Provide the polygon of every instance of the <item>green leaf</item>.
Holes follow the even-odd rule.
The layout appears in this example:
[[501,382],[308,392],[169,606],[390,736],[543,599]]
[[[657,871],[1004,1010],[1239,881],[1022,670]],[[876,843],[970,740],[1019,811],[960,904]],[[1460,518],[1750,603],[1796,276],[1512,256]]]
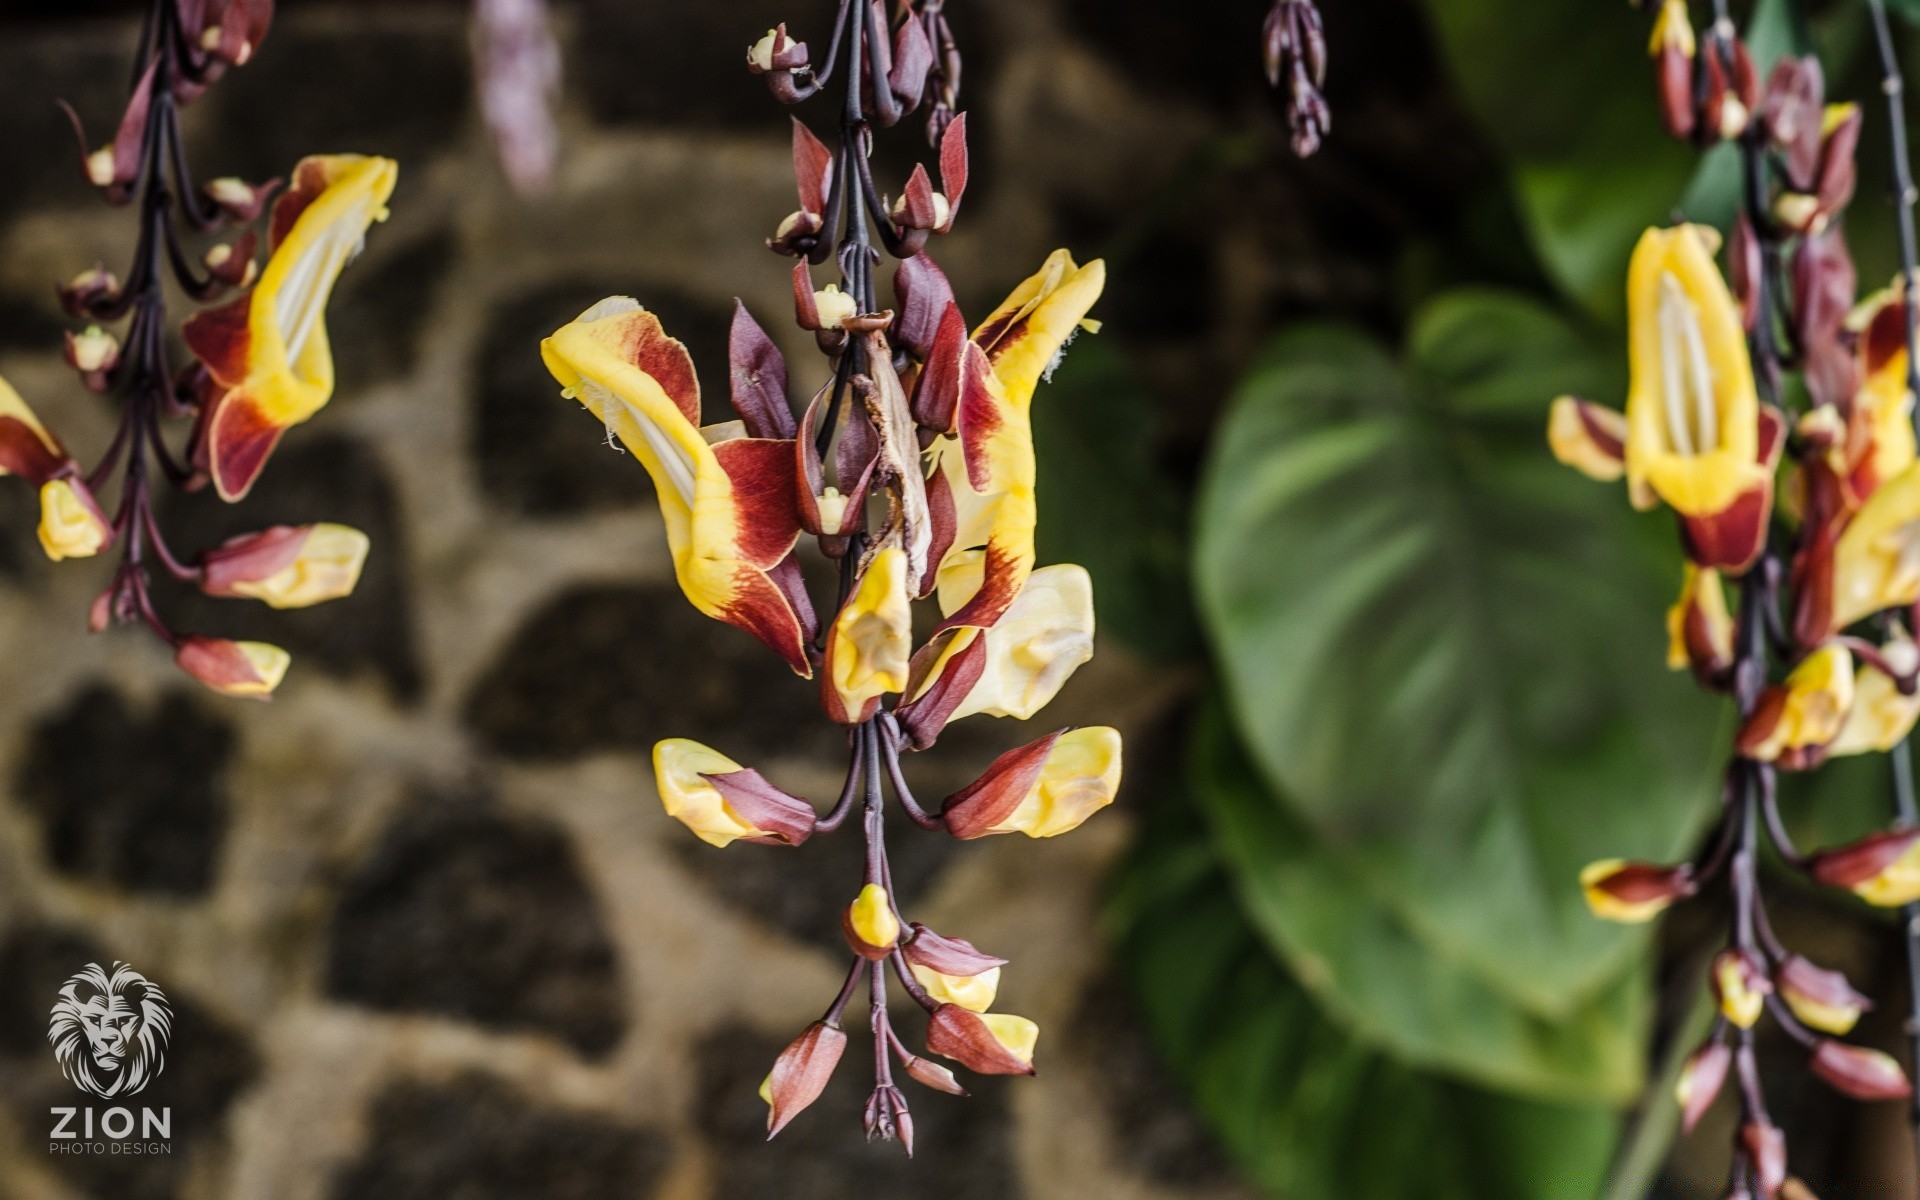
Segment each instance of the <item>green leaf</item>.
[[1496,1200],[1580,1200],[1597,1195],[1616,1135],[1618,1119],[1602,1106],[1541,1103],[1509,1097],[1422,1072],[1364,1045],[1322,1014],[1309,993],[1265,950],[1243,917],[1203,837],[1191,828],[1150,830],[1121,880],[1120,952],[1151,1035],[1220,1141],[1256,1183],[1285,1200]]
[[[1725,229],[1733,218],[1740,186],[1737,150],[1723,145],[1705,156],[1666,135],[1657,109],[1654,67],[1647,50],[1653,16],[1620,5],[1609,8],[1534,0],[1428,0],[1449,64],[1478,122],[1503,154],[1536,252],[1556,284],[1595,315],[1616,322],[1624,315],[1624,279],[1631,248],[1645,228],[1683,217]],[[1808,53],[1810,40],[1804,18],[1793,0],[1758,0],[1745,34],[1762,77],[1782,53]]]
[[1695,169],[1696,151],[1666,137],[1657,109],[1653,74],[1647,51],[1650,18],[1623,5],[1609,7],[1535,0],[1428,0],[1453,75],[1479,123],[1506,159],[1535,250],[1554,281],[1595,314],[1616,318],[1624,309],[1623,279],[1632,244],[1648,225],[1666,222]]
[[1074,562],[1087,567],[1093,579],[1098,623],[1140,653],[1160,660],[1191,656],[1199,643],[1183,572],[1185,520],[1178,494],[1157,461],[1159,409],[1125,359],[1102,337],[1078,338],[1031,411],[1039,472],[1037,550],[1041,563]]
[[1630,1102],[1642,1086],[1649,1009],[1646,967],[1637,962],[1566,1021],[1552,1021],[1526,1011],[1490,987],[1478,974],[1437,951],[1368,891],[1352,870],[1285,806],[1272,801],[1215,708],[1197,727],[1192,777],[1194,796],[1212,820],[1221,852],[1249,920],[1326,1011],[1366,1042],[1415,1065],[1440,1069],[1493,1087],[1552,1098]]
[[1574,330],[1531,302],[1494,293],[1456,293],[1417,318],[1404,371],[1364,335],[1334,327],[1304,327],[1280,338],[1227,415],[1201,488],[1195,573],[1203,623],[1214,645],[1235,723],[1265,781],[1418,938],[1536,1015],[1566,1020],[1617,979],[1642,938],[1589,916],[1576,881],[1581,865],[1598,857],[1678,857],[1708,812],[1724,747],[1714,703],[1665,667],[1664,611],[1679,575],[1670,522],[1630,513],[1620,486],[1596,484],[1553,462],[1543,442],[1547,403],[1558,391],[1618,395],[1619,377]]

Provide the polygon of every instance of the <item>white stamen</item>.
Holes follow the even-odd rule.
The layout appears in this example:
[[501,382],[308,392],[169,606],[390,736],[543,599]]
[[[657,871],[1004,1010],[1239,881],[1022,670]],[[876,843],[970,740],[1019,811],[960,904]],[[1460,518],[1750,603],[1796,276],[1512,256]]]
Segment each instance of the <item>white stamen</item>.
[[1718,447],[1717,416],[1710,363],[1697,311],[1691,302],[1682,295],[1679,299],[1681,306],[1681,328],[1684,336],[1690,375],[1692,410],[1695,420],[1694,431],[1701,453],[1709,453]]
[[1660,343],[1663,405],[1667,420],[1668,438],[1674,452],[1684,455],[1694,454],[1690,428],[1686,416],[1682,362],[1681,312],[1687,302],[1679,283],[1671,274],[1662,274],[1657,312]]
[[667,481],[689,508],[694,504],[696,468],[689,454],[653,422],[647,419],[639,410],[609,389],[592,380],[583,379],[580,385],[582,392],[598,409],[611,431],[614,427],[615,405],[629,415],[664,472]]

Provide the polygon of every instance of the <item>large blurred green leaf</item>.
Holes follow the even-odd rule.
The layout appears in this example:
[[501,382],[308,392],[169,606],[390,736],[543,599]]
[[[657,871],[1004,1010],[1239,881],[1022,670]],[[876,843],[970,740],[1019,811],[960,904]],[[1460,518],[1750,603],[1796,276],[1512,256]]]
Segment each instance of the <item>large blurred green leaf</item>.
[[1553,1021],[1529,1013],[1489,986],[1482,977],[1431,946],[1367,891],[1355,875],[1288,807],[1274,803],[1216,710],[1198,725],[1191,777],[1195,797],[1210,817],[1221,852],[1249,920],[1326,1010],[1370,1045],[1383,1047],[1412,1064],[1437,1068],[1506,1090],[1568,1099],[1630,1101],[1643,1084],[1648,995],[1645,966],[1636,963],[1567,1020]]
[[1604,1107],[1540,1103],[1509,1097],[1419,1071],[1361,1043],[1321,1013],[1310,994],[1267,952],[1249,928],[1204,836],[1195,831],[1149,830],[1121,882],[1121,954],[1153,1037],[1222,1143],[1256,1182],[1283,1200],[1564,1200],[1596,1196],[1615,1139],[1618,1120]]
[[1157,658],[1180,657],[1197,649],[1197,633],[1183,574],[1185,523],[1177,493],[1157,460],[1159,410],[1128,363],[1105,338],[1079,337],[1031,410],[1038,466],[1038,553],[1042,563],[1075,562],[1087,567],[1093,579],[1098,623],[1138,652]]
[[1629,512],[1621,488],[1591,483],[1553,462],[1543,443],[1546,402],[1560,390],[1617,395],[1618,373],[1571,328],[1529,301],[1493,293],[1459,293],[1417,317],[1404,371],[1365,336],[1335,327],[1308,327],[1283,336],[1244,386],[1222,428],[1201,491],[1195,571],[1203,621],[1215,648],[1235,721],[1263,777],[1410,931],[1536,1015],[1566,1020],[1617,979],[1640,939],[1588,915],[1575,880],[1581,864],[1604,856],[1677,857],[1713,799],[1717,707],[1664,667],[1663,611],[1679,570],[1670,524]]

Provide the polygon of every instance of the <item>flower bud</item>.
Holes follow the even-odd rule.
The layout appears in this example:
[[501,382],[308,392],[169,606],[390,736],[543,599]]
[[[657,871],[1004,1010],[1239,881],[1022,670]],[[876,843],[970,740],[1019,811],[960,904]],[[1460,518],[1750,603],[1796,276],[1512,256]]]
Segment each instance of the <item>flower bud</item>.
[[1743,1125],[1740,1137],[1753,1168],[1753,1181],[1759,1195],[1770,1200],[1777,1196],[1786,1179],[1787,1155],[1784,1135],[1777,1127],[1762,1119],[1751,1119]]
[[843,915],[843,930],[850,945],[859,956],[875,961],[886,958],[893,950],[899,939],[901,927],[894,913],[892,900],[885,888],[875,883],[867,883]]
[[969,1094],[959,1083],[951,1071],[922,1057],[909,1055],[904,1068],[909,1076],[926,1086],[956,1096],[965,1097]]
[[1851,890],[1868,902],[1883,907],[1898,907],[1920,899],[1920,830],[1902,829],[1876,833],[1854,843],[1814,855],[1810,862],[1809,871],[1815,881],[1827,886]]
[[81,333],[65,332],[65,361],[80,374],[84,383],[92,390],[101,391],[107,387],[109,374],[120,362],[121,348],[117,338],[97,325],[90,325]]
[[1558,461],[1599,482],[1614,482],[1625,473],[1625,447],[1628,431],[1624,414],[1571,395],[1556,398],[1550,409],[1548,432],[1549,446]]
[[1664,0],[1653,29],[1649,50],[1656,63],[1658,95],[1663,121],[1670,135],[1684,139],[1692,136],[1697,118],[1693,93],[1693,71],[1697,41],[1689,16],[1686,0]]
[[245,225],[256,220],[281,182],[277,178],[260,185],[252,185],[237,177],[228,176],[211,180],[203,186],[203,194],[232,224]]
[[1033,838],[1049,837],[1071,831],[1113,800],[1122,775],[1121,735],[1110,727],[1087,727],[1056,733],[999,757],[976,782],[945,800],[942,811],[947,830],[956,838],[969,839],[996,833],[1022,832]]
[[978,1014],[949,1002],[935,1009],[929,1019],[927,1041],[929,1052],[958,1062],[979,1074],[1033,1075],[1032,1061],[1039,1030],[1037,1025],[1027,1018],[1003,1014]]
[[969,975],[945,974],[918,963],[911,963],[910,968],[915,979],[938,1002],[954,1004],[977,1013],[984,1013],[990,1008],[996,996],[1002,968],[997,966]]
[[656,784],[666,813],[683,823],[701,840],[721,848],[738,839],[761,844],[800,845],[813,831],[817,818],[811,803],[774,787],[760,775],[701,743],[681,737],[657,742],[653,754]]
[[1710,1041],[1696,1050],[1686,1063],[1676,1084],[1675,1095],[1681,1110],[1683,1131],[1690,1133],[1694,1129],[1718,1096],[1724,1084],[1732,1059],[1732,1050],[1721,1041]]
[[1872,1007],[1868,998],[1856,991],[1842,973],[1818,967],[1800,955],[1792,955],[1775,972],[1775,987],[1794,1014],[1807,1026],[1831,1034],[1845,1034],[1851,1031],[1863,1013]]
[[82,477],[49,479],[40,489],[41,515],[37,532],[44,551],[52,561],[93,556],[113,537],[111,526]]
[[772,72],[788,72],[809,66],[807,44],[791,39],[783,23],[768,32],[750,47],[747,54],[748,69],[755,74],[764,74]]
[[256,236],[250,231],[234,244],[219,243],[209,248],[203,258],[203,264],[212,277],[231,288],[245,288],[251,286],[258,276],[258,266],[253,254]]
[[1807,654],[1783,682],[1763,691],[1756,708],[1739,732],[1736,747],[1743,756],[1757,761],[1776,762],[1785,769],[1807,769],[1824,759],[1826,746],[1840,734],[1853,703],[1854,673],[1852,655],[1842,644],[1829,643]]
[[1713,988],[1722,1012],[1731,1023],[1742,1029],[1752,1028],[1762,1013],[1766,996],[1772,992],[1772,985],[1759,961],[1750,951],[1728,948],[1715,957],[1712,975]]
[[1912,1094],[1911,1086],[1900,1066],[1889,1056],[1881,1052],[1823,1038],[1817,1045],[1810,1062],[1813,1071],[1834,1089],[1853,1098],[1866,1101],[1905,1099]]
[[829,284],[813,293],[814,311],[817,315],[817,328],[834,329],[843,327],[846,321],[858,314],[858,304],[850,293],[843,292],[834,284]]
[[1667,614],[1669,669],[1691,668],[1699,680],[1709,684],[1724,678],[1733,661],[1734,620],[1728,610],[1719,571],[1685,562],[1681,593]]
[[213,690],[232,697],[267,700],[280,683],[290,663],[290,657],[284,649],[265,643],[192,635],[182,639],[176,651],[176,666]]
[[120,298],[120,284],[115,275],[99,264],[57,287],[58,300],[63,310],[77,319],[92,316],[96,307],[113,303]]
[[279,526],[234,538],[202,556],[200,588],[209,595],[258,599],[276,609],[300,608],[349,595],[356,585],[371,543],[363,532],[340,524],[321,523],[302,526]]
[[1675,901],[1692,895],[1695,890],[1694,873],[1690,864],[1668,867],[1619,859],[1605,859],[1590,864],[1582,870],[1580,880],[1589,908],[1599,918],[1625,923],[1640,923],[1650,920]]
[[846,1046],[848,1036],[838,1027],[817,1020],[780,1054],[758,1093],[768,1105],[768,1139],[774,1137],[796,1116],[818,1099],[824,1090]]

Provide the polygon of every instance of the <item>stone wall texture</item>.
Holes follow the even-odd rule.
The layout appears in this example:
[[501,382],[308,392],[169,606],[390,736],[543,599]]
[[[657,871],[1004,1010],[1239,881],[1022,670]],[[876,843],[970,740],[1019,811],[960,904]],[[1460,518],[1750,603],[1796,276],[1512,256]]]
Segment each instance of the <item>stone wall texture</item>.
[[[41,558],[28,489],[0,480],[0,1127],[3,1200],[533,1200],[932,1197],[947,1200],[1223,1200],[1244,1195],[1150,1055],[1099,936],[1103,877],[1130,833],[1126,800],[1071,838],[950,845],[908,828],[895,837],[902,897],[917,917],[1011,957],[1002,1003],[1043,1025],[1039,1079],[986,1082],[967,1102],[917,1092],[920,1157],[859,1140],[856,1052],[823,1102],[769,1147],[755,1090],[773,1055],[839,984],[836,914],[858,879],[852,831],[792,851],[699,845],[659,810],[646,759],[658,736],[711,740],[797,791],[831,793],[845,749],[804,688],[742,634],[698,616],[676,592],[648,483],[540,369],[535,341],[608,292],[635,294],[689,344],[715,396],[736,294],[778,326],[787,269],[759,241],[792,206],[784,113],[739,66],[744,46],[777,19],[822,28],[827,0],[579,0],[555,5],[566,54],[563,167],[552,196],[530,204],[505,189],[473,113],[465,8],[460,3],[288,3],[264,51],[188,112],[202,174],[280,175],[309,151],[378,151],[403,164],[392,215],[343,279],[331,317],[341,384],[331,408],[293,434],[243,510],[200,495],[171,502],[166,518],[192,547],[275,521],[343,520],[369,531],[376,549],[355,597],[298,614],[168,594],[181,625],[286,644],[297,665],[271,706],[221,701],[176,674],[162,645],[130,629],[89,637],[83,615],[106,567]],[[1277,108],[1256,76],[1260,1],[949,0],[967,53],[976,168],[964,223],[937,251],[970,311],[981,312],[1057,244],[1114,259],[1106,332],[1163,400],[1162,456],[1185,472],[1232,376],[1276,318],[1311,309],[1387,321],[1399,279],[1446,264],[1405,261],[1402,244],[1468,208],[1488,163],[1438,90],[1418,38],[1385,38],[1335,82],[1336,148],[1305,167],[1284,160]],[[0,369],[86,457],[105,446],[114,413],[61,366],[52,282],[130,253],[129,214],[100,205],[74,175],[58,96],[105,128],[126,79],[138,4],[8,4],[0,17]],[[115,958],[165,982],[178,1010],[170,1060],[140,1103],[174,1109],[171,1157],[70,1158],[46,1153],[50,1105],[74,1102],[45,1045],[46,1010],[80,964]],[[1109,640],[1048,716],[1122,726],[1144,775],[1191,686]],[[1035,731],[977,718],[912,765],[923,792],[941,796]],[[1331,11],[1334,41],[1364,22],[1418,30],[1410,4],[1376,0]],[[919,135],[903,128],[881,149],[882,174],[903,179]]]

